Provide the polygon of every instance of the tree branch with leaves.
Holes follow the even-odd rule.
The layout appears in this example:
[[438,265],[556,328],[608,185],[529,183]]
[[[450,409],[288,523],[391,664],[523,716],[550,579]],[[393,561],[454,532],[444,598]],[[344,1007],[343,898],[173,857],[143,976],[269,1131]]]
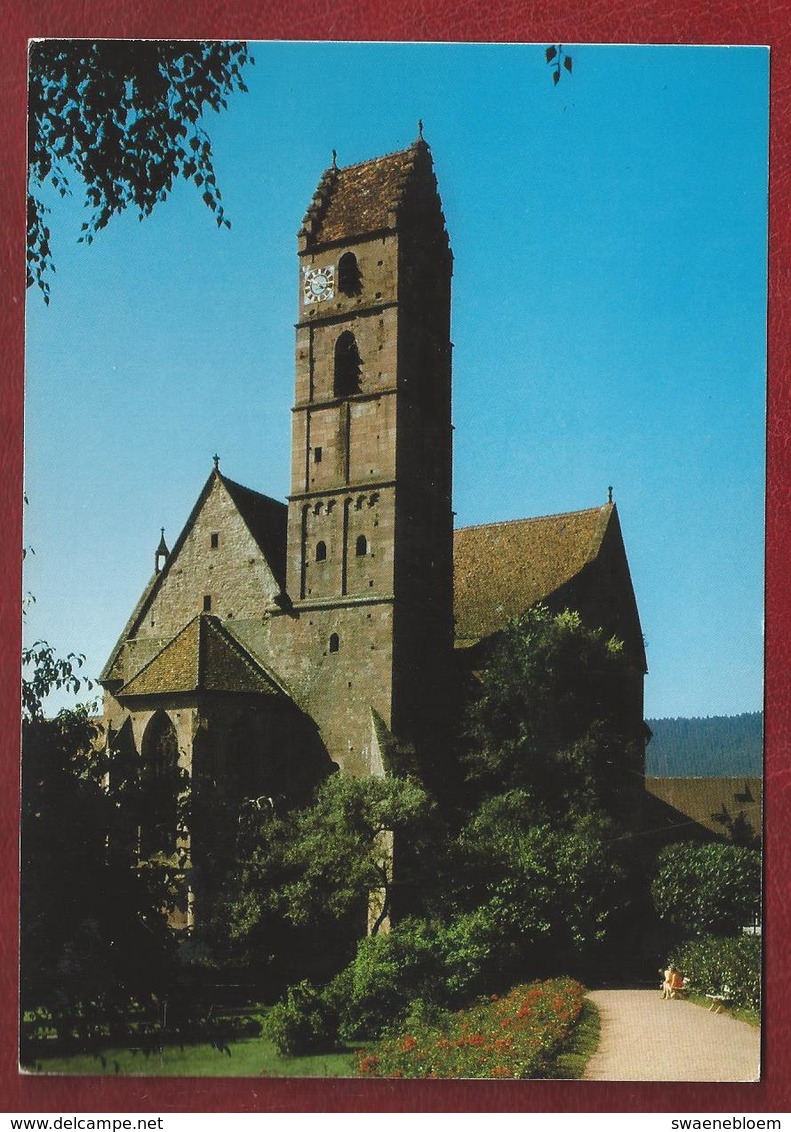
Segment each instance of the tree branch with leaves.
[[548,46],[545,51],[545,57],[547,64],[551,66],[553,71],[553,80],[554,86],[558,84],[564,69],[570,76],[573,67],[572,58],[563,48],[562,44]]
[[211,139],[200,122],[206,110],[224,110],[233,91],[247,91],[241,70],[253,60],[245,43],[125,40],[42,40],[31,44],[29,65],[29,169],[27,234],[28,286],[37,283],[47,303],[50,295],[49,275],[54,269],[44,196],[49,187],[64,197],[71,194],[75,178],[82,182],[90,218],[82,224],[79,240],[89,244],[112,217],[132,205],[142,220],[170,193],[178,177],[193,182],[220,227],[229,227],[214,169]]

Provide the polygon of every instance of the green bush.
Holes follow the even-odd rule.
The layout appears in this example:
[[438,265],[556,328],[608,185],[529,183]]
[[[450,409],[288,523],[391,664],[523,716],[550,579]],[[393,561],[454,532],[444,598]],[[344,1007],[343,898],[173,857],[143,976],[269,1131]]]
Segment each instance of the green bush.
[[338,1011],[341,1037],[348,1041],[376,1037],[403,1017],[412,1001],[418,999],[440,1004],[445,1001],[445,970],[438,924],[408,918],[387,934],[366,938],[360,942],[355,959],[331,983],[327,993]]
[[365,938],[360,941],[355,959],[321,990],[304,981],[288,989],[285,999],[271,1008],[264,1021],[264,1032],[281,1054],[292,1056],[328,1046],[339,1038],[344,1041],[375,1039],[402,1021],[410,1009],[428,1011],[443,1007],[468,987],[475,951],[464,950],[465,925],[446,937],[444,928],[435,923],[408,918],[389,933]]
[[426,1028],[441,1032],[446,1031],[452,1024],[454,1016],[450,1010],[433,1002],[422,999],[416,999],[409,1003],[404,1014],[385,1029],[384,1034],[386,1038],[396,1037],[405,1032],[412,1033]]
[[507,966],[514,954],[513,938],[501,931],[497,908],[499,901],[495,898],[467,913],[462,914],[441,927],[438,933],[438,943],[445,973],[443,986],[448,1004],[458,1004],[476,994],[491,990],[498,982],[498,973]]
[[288,988],[285,999],[270,1008],[263,1019],[262,1031],[282,1056],[298,1056],[329,1048],[334,1044],[337,1031],[337,1021],[329,998],[306,980]]
[[684,975],[692,990],[702,994],[726,995],[735,1006],[759,1010],[761,993],[761,938],[752,934],[724,938],[712,936],[685,942],[671,955],[670,960]]
[[656,909],[661,919],[678,926],[685,935],[732,935],[750,923],[760,909],[761,889],[761,857],[759,851],[731,844],[710,844],[678,843],[667,846],[658,854],[656,871],[651,890]]
[[353,962],[333,980],[328,993],[340,1017],[340,1035],[347,1041],[375,1038],[399,1023],[415,1000],[440,1008],[457,1007],[472,997],[496,986],[505,956],[488,906],[457,917],[446,924],[407,918],[387,934],[363,939]]
[[455,1009],[478,995],[500,988],[504,974],[513,964],[511,937],[504,936],[493,902],[457,917],[446,923],[409,918],[398,924],[390,932],[361,939],[354,960],[321,991],[306,982],[290,988],[284,1001],[271,1009],[265,1023],[265,1032],[281,1053],[291,1055],[325,1047],[338,1038],[345,1042],[371,1041],[399,1030],[408,1017],[435,1026],[449,1009]]

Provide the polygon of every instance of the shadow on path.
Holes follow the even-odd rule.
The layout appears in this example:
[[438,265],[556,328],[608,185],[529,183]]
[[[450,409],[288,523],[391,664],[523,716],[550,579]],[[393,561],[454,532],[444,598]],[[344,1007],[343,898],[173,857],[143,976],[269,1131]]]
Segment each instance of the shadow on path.
[[704,1008],[682,1000],[662,1000],[659,990],[607,990],[590,991],[589,997],[599,1010],[601,1022],[600,1045],[587,1066],[584,1080],[621,1081],[682,1081],[749,1082],[758,1080],[760,1067],[760,1030],[725,1014],[712,1014]]

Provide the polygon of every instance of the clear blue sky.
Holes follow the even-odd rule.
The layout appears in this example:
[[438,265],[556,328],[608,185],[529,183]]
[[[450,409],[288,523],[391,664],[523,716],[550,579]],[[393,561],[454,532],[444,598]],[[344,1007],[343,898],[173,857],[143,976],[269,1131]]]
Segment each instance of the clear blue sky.
[[49,308],[30,290],[27,315],[26,508],[27,577],[37,602],[27,615],[26,637],[87,654],[86,672],[97,675],[151,572],[161,525],[172,546],[219,452],[227,476],[280,499],[287,495],[297,297],[296,230],[333,147],[342,166],[411,144],[422,117],[435,162],[455,259],[453,302],[455,460],[454,504],[459,525],[575,510],[603,503],[613,484],[648,649],[647,717],[738,713],[762,707],[762,669],[768,51],[761,48],[569,47],[575,70],[554,89],[541,46],[257,44],[247,94],[236,94],[225,114],[208,116],[218,178],[232,229],[218,231],[195,189],[184,184],[142,224],[132,213],[115,218],[90,248],[75,243],[83,217],[80,199],[52,202],[53,253],[57,266]]

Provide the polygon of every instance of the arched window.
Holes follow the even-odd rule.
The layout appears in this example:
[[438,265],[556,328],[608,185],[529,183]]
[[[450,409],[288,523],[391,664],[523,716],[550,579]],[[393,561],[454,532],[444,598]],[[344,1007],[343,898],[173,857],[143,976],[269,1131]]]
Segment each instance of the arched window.
[[335,653],[339,651],[339,637],[337,633],[332,633],[329,638],[329,653]]
[[356,544],[356,553],[357,557],[364,556],[368,553],[368,543],[365,535],[362,534],[357,537]]
[[173,723],[165,712],[160,711],[153,716],[146,729],[142,744],[142,772],[141,776],[144,798],[142,809],[144,817],[141,827],[141,856],[145,858],[158,853],[171,855],[176,849],[178,796],[180,790],[178,766],[178,745],[176,733]]
[[337,340],[335,345],[334,370],[334,394],[338,397],[345,397],[360,392],[361,361],[355,337],[350,331],[344,331]]
[[356,256],[351,252],[347,252],[340,259],[338,266],[338,284],[340,292],[347,296],[355,296],[360,294],[362,290],[360,270]]
[[322,540],[316,543],[315,554],[316,562],[325,561],[327,557],[327,552],[326,543]]

